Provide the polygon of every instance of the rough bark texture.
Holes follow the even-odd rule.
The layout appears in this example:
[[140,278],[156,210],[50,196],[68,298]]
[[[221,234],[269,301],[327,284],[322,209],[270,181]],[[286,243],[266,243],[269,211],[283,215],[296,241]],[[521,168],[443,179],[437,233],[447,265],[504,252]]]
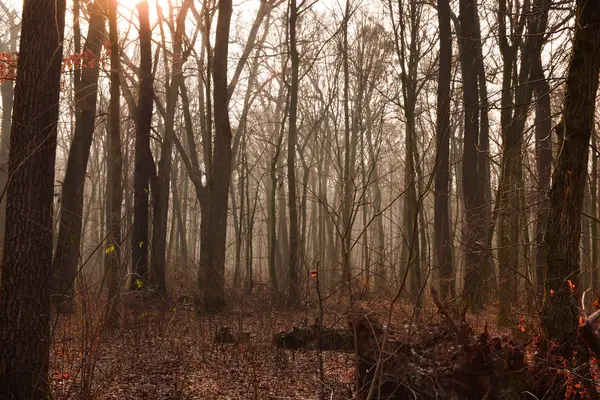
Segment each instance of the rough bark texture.
[[96,62],[92,68],[83,68],[81,72],[81,80],[75,85],[75,131],[69,154],[65,175],[62,186],[62,193],[60,207],[59,228],[56,249],[53,262],[53,298],[58,312],[69,313],[73,312],[74,307],[73,296],[73,287],[77,272],[78,259],[81,242],[82,219],[84,196],[84,184],[91,145],[95,128],[95,124],[99,70],[98,65],[102,44],[105,40],[106,10],[107,2],[103,0],[96,0],[90,7],[90,24],[87,38],[83,51],[93,52]]
[[153,86],[151,36],[147,1],[143,1],[137,4],[140,23],[140,86],[136,117],[136,133],[134,171],[134,219],[132,237],[132,266],[134,274],[131,283],[131,289],[137,288],[136,280],[148,282],[148,267],[149,193],[150,176],[154,174],[155,166],[150,147],[150,135],[153,107],[154,90]]
[[21,37],[15,94],[10,152],[9,172],[11,179],[8,185],[5,244],[0,295],[0,397],[11,399],[42,399],[48,396],[48,356],[50,345],[50,305],[53,232],[52,227],[54,174],[60,87],[60,77],[65,16],[65,0],[58,0],[49,3],[41,0],[24,0]]
[[595,103],[600,65],[600,54],[597,50],[597,46],[600,41],[600,2],[589,0],[578,0],[577,4],[574,43],[567,76],[566,91],[562,120],[556,129],[561,141],[559,154],[553,175],[547,228],[545,238],[547,249],[547,274],[545,292],[545,301],[542,314],[542,324],[547,340],[557,340],[561,344],[571,343],[575,337],[579,313],[576,303],[576,295],[572,285],[578,288],[578,277],[580,270],[580,257],[579,250],[581,231],[581,213],[587,174],[590,138],[593,130]]

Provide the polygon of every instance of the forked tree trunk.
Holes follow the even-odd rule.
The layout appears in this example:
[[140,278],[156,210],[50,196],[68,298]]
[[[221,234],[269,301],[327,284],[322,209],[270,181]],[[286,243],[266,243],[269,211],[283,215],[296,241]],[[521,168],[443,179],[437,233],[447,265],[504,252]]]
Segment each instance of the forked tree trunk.
[[[511,309],[517,289],[517,276],[520,258],[519,254],[520,216],[520,191],[519,184],[522,180],[522,139],[524,126],[532,91],[529,81],[532,51],[531,41],[525,42],[518,82],[516,78],[517,58],[525,23],[524,15],[529,12],[529,4],[527,0],[520,11],[517,26],[509,26],[509,33],[505,22],[514,10],[508,9],[506,0],[502,0],[499,4],[500,47],[503,60],[503,77],[501,101],[502,150],[503,149],[497,202],[499,210],[498,223],[499,296],[498,323],[502,326],[512,325],[514,321]],[[510,20],[518,20],[514,16]]]
[[215,40],[213,63],[214,97],[214,112],[215,128],[213,156],[210,176],[212,180],[207,202],[202,211],[201,238],[201,268],[203,273],[204,299],[204,305],[207,310],[214,311],[221,311],[225,305],[224,291],[225,269],[225,256],[227,225],[228,195],[231,176],[232,143],[232,133],[229,119],[228,104],[227,69],[229,33],[232,11],[232,0],[219,0],[219,10]]
[[[171,36],[173,40],[173,48],[172,73],[167,87],[165,123],[165,134],[161,146],[161,157],[158,164],[157,174],[153,179],[152,191],[153,209],[153,229],[151,255],[152,279],[152,284],[161,296],[166,296],[166,250],[170,184],[172,161],[172,153],[175,130],[175,115],[178,99],[179,88],[183,83],[183,73],[182,69],[184,61],[182,53],[183,37],[185,30],[185,24],[187,13],[191,5],[191,0],[185,0],[179,10],[175,26],[171,30]],[[167,51],[166,47],[163,51]]]
[[99,69],[99,60],[103,42],[105,41],[107,0],[96,0],[90,7],[90,21],[87,39],[83,51],[91,51],[96,61],[93,66],[84,68],[81,73],[81,79],[75,89],[75,98],[76,116],[75,131],[69,154],[65,175],[62,186],[57,244],[53,262],[53,277],[54,281],[53,292],[56,307],[59,312],[70,313],[74,310],[73,288],[77,272],[78,259],[81,240],[82,219],[84,195],[84,183],[95,126]]

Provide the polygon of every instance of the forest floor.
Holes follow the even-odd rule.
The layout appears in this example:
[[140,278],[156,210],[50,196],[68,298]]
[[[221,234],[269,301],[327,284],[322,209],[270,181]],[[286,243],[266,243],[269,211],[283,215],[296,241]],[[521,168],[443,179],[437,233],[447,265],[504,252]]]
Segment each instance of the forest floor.
[[[317,314],[315,304],[296,311],[280,310],[263,306],[268,303],[257,298],[220,315],[202,315],[186,305],[174,305],[136,299],[134,294],[133,300],[124,299],[120,326],[110,329],[103,327],[100,307],[89,307],[88,311],[56,319],[50,358],[51,384],[54,399],[288,399],[317,399],[321,390],[318,352],[308,350],[292,351],[277,349],[272,338],[278,332],[287,331],[307,320],[309,325],[315,322]],[[323,353],[325,399],[347,399],[352,397],[354,374],[354,354],[327,351]],[[340,303],[331,301],[330,307],[326,307],[325,326],[346,327],[346,313]],[[246,332],[246,340],[237,344],[215,344],[215,332],[222,327],[230,327],[233,332]],[[400,330],[407,329],[412,317],[412,305],[396,307],[392,326]],[[482,317],[469,317],[472,327],[495,326],[493,314],[487,313]],[[414,326],[426,327],[428,322],[439,318],[433,306],[426,306],[420,323]],[[383,313],[389,303],[370,301],[360,305]]]

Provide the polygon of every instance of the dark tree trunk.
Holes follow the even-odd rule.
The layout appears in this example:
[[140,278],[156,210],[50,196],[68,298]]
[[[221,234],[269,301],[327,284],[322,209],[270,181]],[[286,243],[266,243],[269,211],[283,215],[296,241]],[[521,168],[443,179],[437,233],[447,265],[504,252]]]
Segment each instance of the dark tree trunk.
[[148,280],[148,253],[149,231],[149,202],[150,178],[155,172],[155,166],[150,147],[150,136],[153,107],[154,90],[153,86],[151,36],[147,1],[142,1],[137,5],[140,23],[140,82],[139,97],[136,115],[136,131],[134,173],[134,220],[132,234],[132,267],[133,277],[131,283],[131,289],[137,289],[137,279],[146,284]]
[[38,0],[25,0],[23,5],[21,38],[16,80],[12,132],[10,146],[9,177],[6,217],[5,249],[0,291],[0,397],[11,399],[48,399],[48,357],[51,343],[50,330],[50,299],[51,289],[53,233],[52,225],[55,157],[57,141],[57,127],[59,108],[60,81],[65,15],[65,0],[49,2]]
[[109,146],[107,184],[110,188],[110,208],[108,212],[108,224],[109,228],[107,240],[108,248],[106,252],[106,273],[108,277],[108,298],[106,320],[106,326],[114,326],[118,323],[119,313],[119,296],[121,281],[121,212],[123,196],[122,181],[122,159],[120,125],[120,51],[118,39],[117,14],[117,0],[111,0],[109,6],[109,37],[111,49],[110,62],[111,62],[110,81],[109,128]]
[[443,300],[447,299],[453,294],[452,286],[453,268],[452,264],[449,213],[449,199],[450,169],[449,165],[450,119],[452,52],[452,40],[450,22],[450,9],[449,0],[437,0],[438,8],[438,17],[440,33],[440,52],[437,103],[436,129],[437,159],[435,174],[435,198],[434,203],[435,225],[435,239],[437,262],[440,273],[440,295]]
[[289,7],[289,43],[291,62],[291,76],[289,118],[288,147],[287,151],[288,159],[287,169],[288,175],[288,205],[290,222],[289,231],[290,258],[289,269],[289,300],[291,305],[296,305],[299,301],[299,290],[298,273],[299,268],[298,215],[296,193],[296,169],[295,165],[296,157],[297,127],[298,91],[299,81],[299,55],[297,47],[296,31],[297,27],[298,11],[296,0],[290,0]]
[[[535,141],[536,171],[538,184],[537,191],[537,198],[540,204],[537,212],[535,230],[535,270],[538,294],[542,294],[545,278],[545,261],[546,251],[544,237],[547,221],[549,202],[547,195],[550,188],[551,167],[553,158],[551,136],[552,123],[550,97],[550,86],[544,75],[541,54],[542,40],[538,39],[537,50],[532,59],[531,79],[536,100],[535,105]],[[534,17],[529,19],[528,24],[535,24],[539,33],[546,32],[548,15],[550,6],[550,0],[536,0],[533,7],[533,13]]]
[[229,118],[228,107],[227,68],[229,33],[232,11],[232,0],[219,0],[219,10],[215,40],[213,63],[213,78],[214,118],[215,126],[214,147],[210,177],[208,199],[208,205],[203,206],[201,229],[201,268],[203,273],[204,299],[204,307],[210,311],[219,311],[225,307],[224,288],[225,258],[227,225],[228,198],[231,175],[231,166],[232,152],[231,148],[232,134]]
[[460,59],[463,84],[464,130],[464,143],[462,173],[463,180],[462,185],[465,207],[465,224],[463,230],[466,274],[464,295],[473,310],[479,310],[484,306],[486,299],[486,290],[484,286],[484,248],[483,243],[485,220],[484,206],[485,200],[478,167],[479,117],[477,66],[477,51],[479,36],[476,31],[477,8],[475,0],[460,0],[460,24],[461,32],[460,37],[462,52]]
[[[82,220],[84,196],[84,183],[95,126],[99,70],[97,61],[92,68],[83,68],[81,72],[81,80],[76,82],[75,93],[75,131],[69,154],[62,190],[57,245],[53,262],[53,297],[55,305],[58,311],[64,313],[72,313],[74,309],[74,282],[76,277],[81,239]],[[87,39],[83,50],[94,53],[94,60],[99,60],[106,32],[106,10],[107,2],[103,0],[96,0],[90,7],[90,23]]]
[[[508,8],[506,0],[499,2],[499,39],[503,62],[503,77],[501,101],[502,157],[497,201],[499,210],[498,221],[499,300],[498,323],[503,326],[509,326],[514,323],[511,307],[516,300],[517,286],[517,276],[520,258],[519,254],[520,216],[520,189],[519,185],[522,181],[522,136],[532,90],[528,83],[532,51],[531,40],[526,41],[522,55],[522,60],[518,79],[516,76],[518,52],[524,27],[524,17],[529,11],[529,1],[524,2],[517,26],[510,26],[510,32],[507,32],[506,20],[513,10]],[[510,20],[517,20],[512,16]]]
[[183,3],[178,15],[175,29],[170,33],[173,40],[173,50],[172,75],[167,86],[167,91],[165,121],[165,132],[163,141],[161,145],[161,156],[158,166],[157,174],[153,177],[154,182],[152,186],[153,206],[153,229],[151,255],[152,275],[152,284],[161,296],[166,296],[166,253],[167,231],[171,171],[175,121],[175,114],[178,98],[179,88],[183,83],[182,66],[184,61],[182,53],[182,47],[186,16],[192,1],[188,0]]
[[600,39],[600,2],[589,0],[577,0],[575,31],[572,54],[567,76],[565,98],[562,119],[556,129],[561,142],[560,150],[553,176],[550,194],[550,206],[547,229],[545,233],[547,270],[545,294],[552,290],[552,295],[547,295],[542,314],[542,324],[547,340],[556,340],[561,344],[572,343],[576,335],[579,313],[577,302],[578,296],[568,281],[577,288],[580,269],[580,257],[579,250],[581,231],[581,214],[588,167],[590,137],[593,131],[594,122],[595,100],[598,84],[598,75],[600,68],[600,53],[596,50]]

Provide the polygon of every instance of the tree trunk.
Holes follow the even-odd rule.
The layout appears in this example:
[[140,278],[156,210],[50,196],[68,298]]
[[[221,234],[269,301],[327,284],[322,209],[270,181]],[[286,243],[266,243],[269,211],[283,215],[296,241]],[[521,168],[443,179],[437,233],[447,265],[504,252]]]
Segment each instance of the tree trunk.
[[[545,293],[552,289],[552,294],[547,294],[542,314],[542,324],[547,340],[557,340],[559,344],[565,344],[573,341],[576,335],[579,313],[577,306],[578,297],[572,285],[578,288],[577,276],[580,270],[580,259],[579,250],[581,231],[581,213],[588,166],[590,139],[594,124],[595,98],[598,85],[598,73],[600,69],[600,54],[597,50],[597,46],[600,41],[600,2],[589,0],[577,0],[577,6],[573,49],[567,75],[565,99],[563,109],[562,119],[556,129],[561,143],[561,147],[553,175],[547,228],[545,238],[547,249],[547,273]],[[569,349],[573,346],[565,346],[567,353],[570,358]]]
[[[170,185],[173,144],[175,132],[175,113],[178,101],[179,88],[182,84],[183,80],[182,66],[185,61],[182,55],[183,36],[185,31],[185,24],[187,13],[191,5],[191,0],[186,0],[182,4],[177,16],[176,24],[171,30],[171,36],[173,40],[173,51],[172,68],[170,80],[167,84],[166,93],[165,133],[161,146],[161,155],[158,165],[157,174],[151,178],[152,182],[153,223],[151,257],[152,285],[163,298],[167,294],[166,283],[166,251]],[[163,51],[167,51],[166,47]]]
[[288,147],[287,151],[288,161],[287,165],[288,179],[288,204],[290,225],[289,226],[290,263],[289,264],[289,299],[290,305],[294,306],[299,303],[299,283],[298,279],[299,265],[299,243],[298,216],[296,192],[296,167],[297,119],[299,74],[299,55],[297,47],[297,26],[298,12],[296,0],[290,0],[289,5],[289,43],[291,63],[291,76],[289,118]]
[[117,6],[117,0],[111,0],[108,8],[109,30],[109,37],[111,49],[110,60],[111,64],[110,79],[109,138],[108,170],[107,181],[110,188],[111,200],[108,215],[108,244],[106,265],[109,287],[106,320],[106,325],[110,327],[118,325],[119,313],[119,300],[121,281],[121,212],[123,196],[122,183],[122,154],[121,150],[120,117],[120,51],[118,37],[117,17],[118,13]]
[[498,226],[499,294],[498,323],[502,326],[509,326],[514,324],[511,308],[517,289],[517,274],[519,269],[520,203],[519,195],[521,191],[519,184],[522,180],[521,166],[522,162],[522,135],[532,91],[531,87],[528,83],[530,72],[532,51],[531,40],[525,42],[519,76],[516,80],[517,58],[524,26],[524,15],[529,12],[529,1],[524,2],[517,27],[511,26],[510,41],[507,32],[506,21],[510,12],[511,20],[517,20],[512,16],[513,10],[507,9],[507,0],[502,0],[499,4],[500,47],[504,64],[501,103],[501,120],[503,149],[498,194]]
[[485,256],[483,243],[485,220],[483,214],[485,202],[480,173],[478,169],[479,119],[479,104],[477,70],[477,51],[479,35],[476,31],[477,11],[475,0],[460,0],[459,6],[460,12],[459,16],[461,33],[458,37],[462,43],[462,52],[460,60],[463,84],[464,136],[462,175],[463,180],[462,185],[465,208],[465,223],[463,229],[463,237],[466,275],[464,295],[472,310],[480,310],[485,304],[486,298],[484,262]]
[[59,0],[50,3],[38,0],[25,0],[23,4],[21,36],[15,91],[9,162],[9,180],[7,192],[6,229],[4,243],[4,254],[0,285],[0,397],[20,399],[44,399],[48,397],[48,357],[51,343],[50,328],[50,299],[52,279],[53,207],[54,177],[60,90],[60,80],[65,18],[65,0]]
[[451,95],[450,91],[452,62],[452,40],[450,22],[450,7],[449,0],[437,0],[438,10],[438,20],[440,32],[440,51],[437,100],[436,129],[436,156],[434,214],[436,255],[438,267],[440,271],[440,295],[442,300],[446,300],[453,295],[453,268],[451,256],[451,249],[452,243],[450,239],[449,204],[450,168],[449,164],[450,122],[450,111]]
[[213,63],[215,132],[214,139],[214,150],[212,162],[208,209],[203,210],[202,218],[205,229],[201,229],[201,266],[204,276],[204,307],[210,311],[220,311],[225,307],[224,289],[225,257],[227,225],[228,195],[231,176],[231,168],[232,152],[231,148],[232,134],[229,118],[228,106],[227,67],[229,32],[232,10],[231,0],[219,0],[219,10],[215,40]]
[[131,290],[142,286],[136,283],[137,279],[144,284],[148,283],[149,206],[150,177],[155,173],[155,166],[150,147],[150,136],[153,107],[154,90],[153,86],[151,36],[148,7],[147,1],[142,1],[137,5],[140,23],[140,80],[139,97],[136,115],[136,130],[134,172],[134,219],[132,233],[132,271]]
[[[535,145],[537,188],[536,198],[539,203],[536,217],[535,232],[535,271],[538,295],[542,295],[545,279],[545,264],[546,250],[544,237],[549,209],[549,200],[547,194],[550,188],[551,169],[553,156],[551,136],[552,122],[550,98],[550,86],[544,75],[541,56],[542,40],[538,41],[538,49],[532,59],[532,67],[531,78],[536,99],[535,104]],[[527,24],[535,24],[538,32],[542,33],[546,31],[547,22],[550,5],[550,0],[536,0],[533,7],[533,14],[540,17],[530,19]]]
[[[99,63],[95,62],[93,66],[86,66],[82,69],[80,82],[76,85],[75,96],[76,117],[75,130],[69,154],[65,175],[62,186],[61,206],[57,244],[53,262],[53,277],[54,281],[53,296],[57,310],[62,313],[72,313],[74,309],[74,282],[76,277],[79,252],[81,240],[82,218],[84,197],[84,183],[95,126],[99,69]],[[96,0],[90,7],[90,21],[87,39],[83,50],[92,53],[95,60],[99,60],[103,42],[105,41],[107,0]]]
[[[590,212],[593,217],[597,219],[598,209],[597,205],[598,195],[598,159],[596,133],[594,131],[591,138],[592,144],[592,174],[590,186],[591,196],[591,206]],[[600,286],[598,279],[598,223],[595,219],[591,219],[591,277],[590,275],[592,289],[597,292]]]

